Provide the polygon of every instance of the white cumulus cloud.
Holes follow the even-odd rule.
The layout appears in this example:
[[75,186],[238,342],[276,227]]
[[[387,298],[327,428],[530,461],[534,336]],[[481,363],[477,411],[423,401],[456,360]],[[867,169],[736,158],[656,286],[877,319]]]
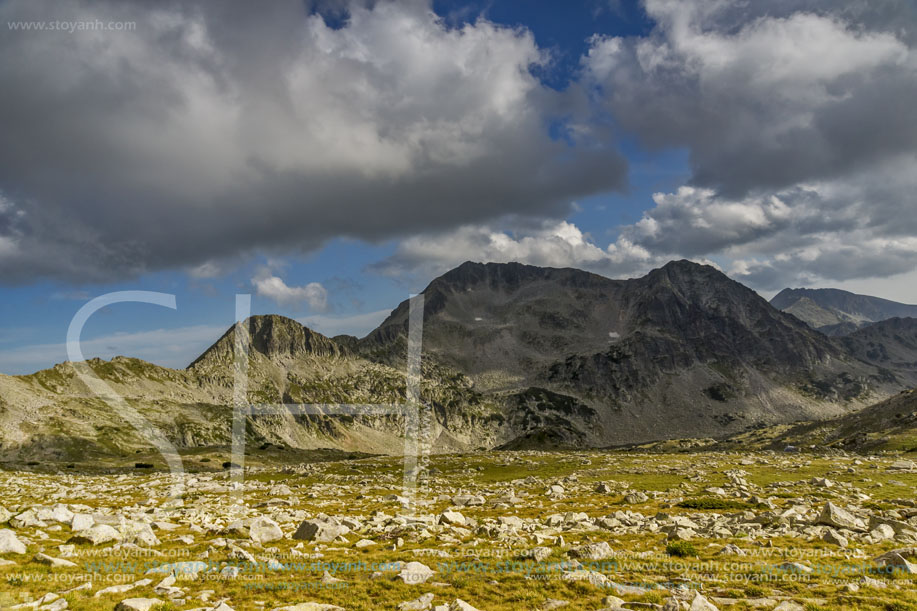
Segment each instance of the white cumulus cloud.
[[281,278],[273,274],[270,268],[262,267],[251,280],[257,294],[272,300],[279,305],[297,308],[307,305],[311,310],[322,311],[328,308],[327,291],[319,282],[311,282],[303,286],[290,286]]
[[487,226],[466,225],[450,232],[415,236],[401,242],[392,256],[374,266],[377,270],[390,275],[404,275],[413,272],[428,276],[439,274],[467,260],[486,262],[517,262],[550,267],[575,267],[618,276],[630,276],[647,271],[661,261],[643,247],[625,239],[620,239],[603,248],[573,223],[565,221],[555,222],[547,221],[540,226],[518,229],[511,232]]

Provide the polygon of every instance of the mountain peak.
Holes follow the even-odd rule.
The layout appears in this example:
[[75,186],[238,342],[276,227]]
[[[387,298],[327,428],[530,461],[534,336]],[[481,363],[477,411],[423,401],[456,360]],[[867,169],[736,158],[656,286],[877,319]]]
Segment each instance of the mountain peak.
[[326,356],[334,356],[340,354],[340,348],[329,338],[312,330],[293,319],[280,315],[273,314],[252,316],[246,321],[251,337],[252,349],[268,356],[311,354]]
[[652,270],[642,278],[633,281],[638,283],[645,282],[651,285],[656,285],[659,289],[671,290],[693,299],[704,300],[715,297],[716,293],[726,291],[730,293],[741,293],[745,295],[758,297],[755,292],[730,278],[720,270],[710,265],[702,264],[687,260],[669,261],[660,268]]
[[[569,267],[545,267],[514,262],[495,263],[491,262],[486,263],[467,261],[432,280],[425,292],[429,298],[436,289],[449,288],[462,290],[485,283],[494,289],[501,288],[511,290],[529,282],[546,280],[574,286],[604,285],[610,282],[620,282],[591,272]],[[713,275],[729,278],[712,266],[698,263],[688,260],[674,260],[649,273],[648,277],[663,275],[672,279],[689,277],[708,278]]]
[[[303,356],[307,355],[329,357],[340,356],[347,351],[333,340],[304,326],[296,320],[277,314],[251,316],[241,324],[249,332],[251,351],[272,359]],[[227,355],[232,355],[234,350],[236,326],[232,325],[219,340],[193,362],[189,367],[193,367],[216,360],[224,361]]]
[[679,275],[706,275],[715,274],[725,276],[720,270],[710,265],[698,263],[687,259],[673,260],[668,262],[656,270],[649,273],[659,272],[664,273],[670,276]]

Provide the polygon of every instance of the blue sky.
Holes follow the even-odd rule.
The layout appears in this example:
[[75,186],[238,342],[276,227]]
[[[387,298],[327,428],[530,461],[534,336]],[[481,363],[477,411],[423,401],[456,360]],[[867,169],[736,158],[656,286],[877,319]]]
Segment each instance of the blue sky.
[[0,373],[27,373],[65,360],[64,337],[73,314],[93,296],[135,289],[175,294],[177,310],[133,303],[107,307],[91,319],[83,332],[85,356],[127,354],[172,367],[184,367],[234,322],[234,295],[253,294],[253,313],[285,313],[326,334],[365,334],[400,302],[442,272],[468,259],[579,267],[614,277],[635,277],[676,257],[711,263],[768,297],[784,286],[832,286],[917,303],[917,224],[912,217],[917,158],[916,118],[906,104],[889,104],[916,92],[915,11],[898,2],[880,14],[856,2],[776,2],[766,7],[739,2],[589,0],[582,2],[351,2],[343,12],[296,2],[255,5],[88,3],[63,9],[52,3],[13,1],[0,5],[0,21],[113,19],[136,24],[129,32],[3,32],[0,53],[22,59],[0,67],[8,95],[0,106],[0,304]]

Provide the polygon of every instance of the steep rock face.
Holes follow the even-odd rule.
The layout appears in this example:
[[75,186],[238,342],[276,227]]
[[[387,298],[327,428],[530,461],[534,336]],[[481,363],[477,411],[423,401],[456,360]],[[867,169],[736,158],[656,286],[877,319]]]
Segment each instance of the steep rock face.
[[[514,264],[465,264],[433,281],[425,291],[424,348],[467,372],[478,373],[494,367],[520,375],[531,374],[533,365],[552,363],[569,354],[590,354],[608,350],[634,334],[640,334],[641,343],[659,344],[644,350],[651,357],[669,361],[669,367],[683,367],[693,362],[725,357],[735,360],[761,362],[786,371],[812,367],[841,353],[838,348],[797,320],[773,309],[759,295],[710,267],[684,261],[671,263],[636,280],[616,281],[575,269],[554,269]],[[404,335],[407,328],[407,301],[360,344],[366,349]]]
[[771,300],[771,305],[778,309],[792,314],[812,327],[828,335],[841,336],[873,323],[897,317],[917,317],[917,305],[910,305],[870,296],[856,294],[837,289],[784,289]]
[[[423,337],[424,353],[476,378],[478,387],[490,390],[515,387],[536,368],[546,366],[560,355],[590,348],[599,350],[608,345],[610,336],[619,326],[619,309],[615,294],[624,283],[579,270],[542,268],[515,263],[501,264],[466,263],[431,282],[423,292],[425,299]],[[379,352],[382,347],[402,353],[408,322],[408,302],[403,302],[378,328],[360,342],[361,349]]]
[[[425,291],[424,356],[466,373],[480,391],[512,398],[529,388],[544,388],[558,405],[574,400],[595,412],[589,420],[572,420],[552,437],[571,440],[583,435],[585,443],[598,445],[681,435],[715,435],[763,423],[832,415],[864,404],[871,395],[882,396],[892,382],[795,318],[773,308],[759,295],[710,267],[679,260],[636,280],[618,281],[573,269],[553,269],[514,264],[465,264],[432,281]],[[376,355],[385,354],[385,345],[401,352],[407,327],[407,301],[359,345],[360,350]]]
[[703,362],[727,359],[732,362],[766,367],[770,370],[785,373],[812,368],[841,355],[835,346],[797,321],[777,311],[756,293],[713,268],[684,261],[670,263],[642,278],[629,282],[624,295],[628,317],[632,330],[642,329],[670,339],[690,352],[690,359]]
[[729,279],[715,269],[686,262],[674,262],[638,280],[628,282],[621,294],[623,336],[612,346],[598,353],[571,355],[549,367],[547,378],[554,389],[590,400],[604,417],[608,440],[618,443],[657,437],[718,435],[767,422],[794,420],[807,413],[815,417],[831,413],[833,406],[850,400],[853,408],[871,383],[871,372],[854,361],[846,362],[842,351],[795,319],[773,309],[754,292]]
[[829,335],[848,328],[852,330],[858,329],[861,324],[843,313],[821,307],[809,297],[803,297],[781,310],[785,312],[791,314],[811,327]]
[[[272,315],[252,317],[240,326],[246,336],[241,343],[250,345],[245,382],[250,400],[260,405],[305,404],[312,406],[307,414],[251,417],[252,426],[264,437],[275,436],[284,443],[296,447],[308,447],[312,444],[380,452],[400,452],[403,448],[404,417],[397,415],[365,415],[361,412],[340,416],[324,406],[351,405],[400,405],[406,402],[406,381],[403,362],[397,367],[367,359],[353,351],[356,338],[342,337],[340,342],[317,333],[288,318]],[[496,442],[500,435],[499,427],[493,426],[495,407],[470,388],[469,383],[458,373],[426,362],[421,383],[421,399],[431,408],[434,419],[431,428],[441,451],[480,448]],[[234,350],[237,328],[232,326],[226,334],[189,367],[189,372],[218,386],[227,387],[233,384]]]

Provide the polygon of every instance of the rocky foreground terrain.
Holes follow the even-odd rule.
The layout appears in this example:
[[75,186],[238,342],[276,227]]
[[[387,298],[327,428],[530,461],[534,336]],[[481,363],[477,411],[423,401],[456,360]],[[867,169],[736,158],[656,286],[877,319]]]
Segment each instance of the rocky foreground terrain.
[[37,465],[0,473],[0,609],[147,610],[469,610],[742,609],[816,610],[821,609],[914,609],[917,598],[917,463],[899,456],[818,456],[787,452],[672,454],[589,452],[504,452],[432,456],[420,473],[417,490],[405,497],[403,460],[386,456],[269,466],[250,461],[243,484],[209,460],[187,456],[183,496],[176,499],[170,474],[139,468],[79,473]]

